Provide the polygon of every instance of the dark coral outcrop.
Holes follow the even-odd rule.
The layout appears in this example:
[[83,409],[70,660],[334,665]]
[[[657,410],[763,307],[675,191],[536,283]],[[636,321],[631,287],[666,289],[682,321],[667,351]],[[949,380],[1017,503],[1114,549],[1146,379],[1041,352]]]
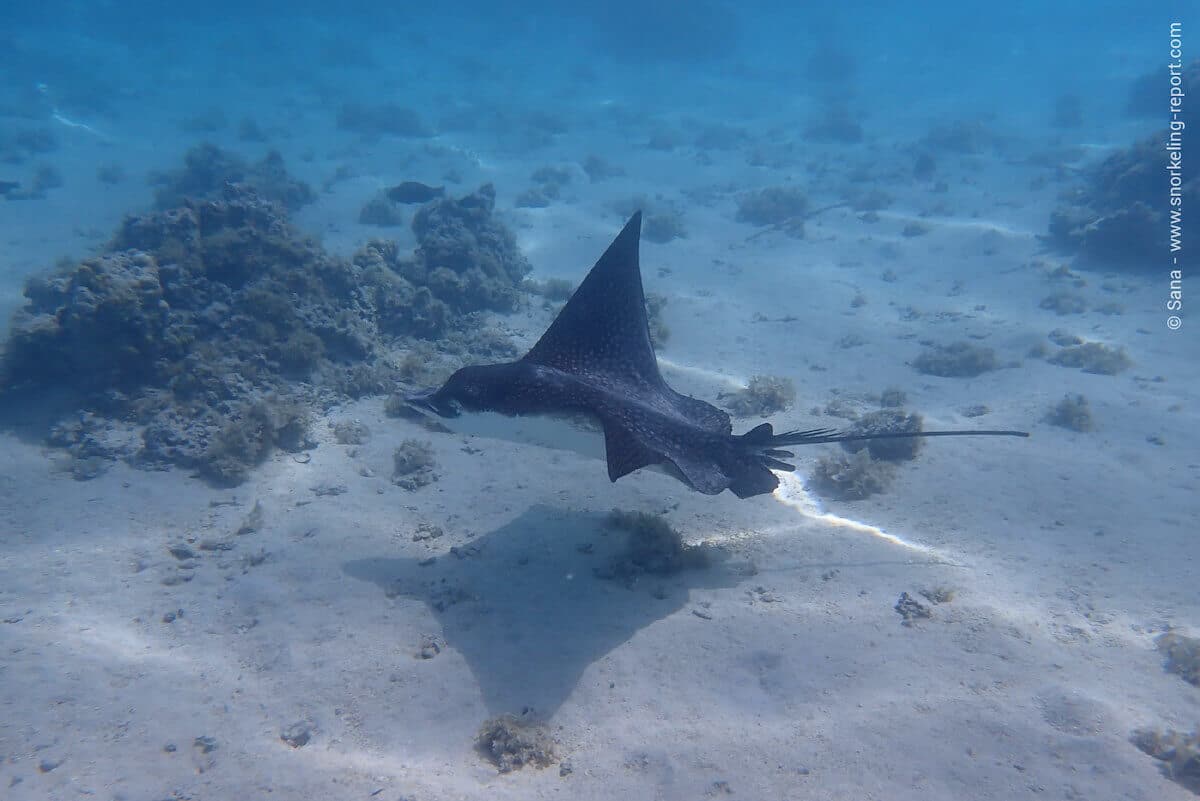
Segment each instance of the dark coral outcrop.
[[530,272],[531,266],[517,247],[513,234],[494,218],[495,190],[489,183],[472,194],[457,199],[445,198],[424,206],[415,216],[412,226],[419,244],[406,276],[416,284],[429,287],[433,294],[460,311],[492,310],[509,311],[516,307],[521,280]]
[[494,217],[495,191],[489,184],[461,198],[440,198],[422,207],[414,217],[412,225],[419,246],[411,256],[400,254],[392,242],[372,241],[355,258],[356,263],[395,275],[405,296],[393,302],[385,302],[381,316],[387,320],[398,306],[412,310],[416,326],[427,336],[440,336],[450,315],[486,311],[512,311],[522,296],[522,281],[532,268],[517,246],[513,233]]
[[[98,430],[107,440],[138,443],[105,451],[144,465],[176,464],[194,468],[217,483],[235,484],[272,451],[305,448],[311,406],[393,389],[400,373],[383,354],[410,351],[417,339],[445,341],[448,350],[469,351],[477,342],[491,349],[495,337],[467,313],[488,309],[511,309],[517,303],[519,283],[529,269],[510,232],[492,217],[494,196],[489,187],[459,200],[441,199],[418,213],[418,251],[402,256],[394,243],[373,241],[348,260],[335,258],[291,226],[282,209],[243,184],[226,183],[219,199],[189,200],[171,209],[127,218],[103,253],[29,281],[0,362],[0,391],[63,396],[71,399],[55,429],[68,451],[93,460]],[[81,414],[131,426],[123,438],[99,425],[63,427],[61,420],[79,420]]]
[[[1047,240],[1058,251],[1076,257],[1078,267],[1114,268],[1138,272],[1158,270],[1167,256],[1171,191],[1176,191],[1183,208],[1200,207],[1200,176],[1194,171],[1184,171],[1179,186],[1173,189],[1169,184],[1167,143],[1171,132],[1164,130],[1147,139],[1114,153],[1086,173],[1083,182],[1066,193],[1061,204],[1051,215]],[[1183,73],[1183,90],[1190,96],[1200,96],[1200,60],[1195,60]],[[1200,114],[1185,102],[1178,122],[1193,130],[1200,127]],[[1162,91],[1165,102],[1167,88],[1164,76]]]
[[258,162],[249,163],[240,156],[211,144],[206,143],[191,147],[184,156],[184,165],[179,169],[152,175],[150,181],[157,186],[155,202],[158,209],[167,210],[189,202],[207,199],[220,199],[228,183],[239,183],[251,185],[258,195],[293,212],[315,201],[316,195],[309,185],[291,176],[288,172],[281,154],[273,150]]

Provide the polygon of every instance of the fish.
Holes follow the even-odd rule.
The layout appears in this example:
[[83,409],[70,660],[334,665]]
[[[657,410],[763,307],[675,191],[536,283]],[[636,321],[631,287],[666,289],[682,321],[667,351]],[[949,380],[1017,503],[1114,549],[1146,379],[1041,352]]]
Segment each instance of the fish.
[[413,181],[406,181],[386,189],[385,193],[388,199],[395,203],[409,204],[426,203],[432,200],[442,197],[445,193],[444,187],[435,187]]
[[20,183],[15,181],[0,180],[0,196],[6,197],[20,188]]
[[795,471],[793,446],[892,438],[963,436],[1028,436],[1027,431],[981,430],[856,433],[824,428],[776,432],[769,421],[741,434],[733,434],[730,414],[710,403],[675,391],[663,379],[651,340],[640,268],[641,214],[634,213],[535,345],[517,361],[466,366],[456,371],[440,386],[408,394],[405,401],[417,412],[451,420],[465,414],[514,418],[542,416],[591,419],[601,430],[609,479],[613,482],[643,468],[657,466],[698,492],[714,496],[728,490],[741,499],[774,492],[780,482],[774,471]]

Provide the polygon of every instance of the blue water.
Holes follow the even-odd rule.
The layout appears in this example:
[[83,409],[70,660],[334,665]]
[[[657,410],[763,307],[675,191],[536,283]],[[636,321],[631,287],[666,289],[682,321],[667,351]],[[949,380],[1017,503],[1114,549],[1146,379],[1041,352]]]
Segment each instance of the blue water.
[[[643,114],[722,113],[726,120],[755,125],[770,109],[836,92],[883,135],[913,114],[993,114],[1012,127],[1036,124],[1057,94],[1084,95],[1089,128],[1102,125],[1120,111],[1129,82],[1158,65],[1165,24],[1159,20],[1172,4],[1086,6],[1087,25],[1079,24],[1083,5],[1015,3],[985,10],[957,3],[913,9],[902,4],[802,11],[788,4],[626,3],[586,9],[547,3],[524,3],[519,12],[497,16],[490,7],[459,3],[435,12],[356,3],[345,15],[331,13],[325,3],[207,4],[202,8],[164,9],[160,4],[86,3],[7,4],[3,14],[7,110],[31,120],[44,119],[45,106],[33,88],[44,83],[65,111],[109,122],[115,133],[134,137],[139,126],[161,115],[217,106],[233,119],[248,113],[302,115],[307,130],[320,124],[320,108],[334,98],[401,98],[434,121],[450,102],[577,114],[602,98],[636,101]],[[815,81],[811,61],[828,55]]]

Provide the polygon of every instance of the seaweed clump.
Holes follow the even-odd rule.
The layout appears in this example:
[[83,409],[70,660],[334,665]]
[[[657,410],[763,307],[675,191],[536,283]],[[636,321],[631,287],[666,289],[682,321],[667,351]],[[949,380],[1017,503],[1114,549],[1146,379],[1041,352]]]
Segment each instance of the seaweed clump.
[[838,500],[861,500],[886,490],[894,475],[894,466],[889,462],[873,459],[867,449],[854,454],[837,451],[823,455],[818,461],[811,476],[814,488],[822,495]]
[[1178,675],[1190,684],[1200,687],[1200,639],[1186,636],[1175,630],[1171,630],[1155,638],[1157,650],[1166,655],[1165,667],[1167,671]]
[[649,212],[645,217],[643,224],[642,235],[648,241],[658,244],[664,244],[678,238],[688,238],[687,230],[680,213],[672,209]]
[[349,445],[361,445],[369,441],[371,434],[369,427],[360,420],[343,420],[331,425],[335,440],[338,444]]
[[975,377],[998,368],[998,363],[994,351],[990,348],[980,346],[964,341],[960,341],[947,345],[937,345],[926,349],[914,360],[913,365],[920,373],[941,377]]
[[722,396],[728,409],[734,414],[742,417],[759,416],[764,417],[787,409],[794,403],[796,395],[795,387],[792,381],[785,377],[757,375],[750,379],[747,386],[735,393],[728,393]]
[[21,130],[16,130],[7,125],[5,131],[0,134],[0,161],[10,165],[22,164],[37,156],[51,153],[59,149],[60,143],[57,137],[50,128],[28,128]]
[[1200,730],[1188,733],[1178,732],[1174,730],[1158,731],[1144,729],[1133,732],[1131,740],[1138,749],[1150,756],[1165,763],[1163,770],[1167,777],[1195,793],[1200,794]]
[[912,627],[915,620],[932,618],[932,613],[929,607],[912,597],[906,592],[902,592],[893,608],[902,618],[902,626]]
[[398,486],[411,491],[433,483],[438,477],[434,470],[436,463],[432,446],[429,442],[413,439],[406,439],[393,451],[393,474],[392,481]]
[[668,301],[667,296],[653,291],[645,294],[645,303],[648,323],[652,345],[657,348],[666,344],[670,337],[670,329],[664,321],[662,312]]
[[749,193],[740,199],[735,219],[739,222],[760,226],[782,225],[794,220],[803,220],[807,213],[809,206],[806,194],[799,187],[775,186]]
[[[853,434],[912,433],[923,431],[923,421],[921,414],[907,413],[900,409],[885,409],[863,415],[848,428],[847,432]],[[897,462],[915,459],[923,440],[917,437],[910,438],[881,439],[853,442],[843,442],[842,447],[853,454],[866,449],[874,459]]]
[[891,387],[884,390],[881,394],[879,404],[883,409],[893,409],[902,407],[907,401],[907,394],[901,389],[895,387]]
[[[62,187],[64,183],[63,176],[57,168],[50,164],[43,163],[35,167],[28,189],[22,190],[20,181],[0,181],[0,196],[8,200],[33,200],[45,198],[47,191]],[[3,155],[3,148],[0,144],[0,159]]]
[[1080,294],[1068,291],[1058,291],[1044,298],[1039,302],[1039,307],[1043,309],[1053,311],[1060,316],[1072,314],[1081,314],[1087,311],[1087,303],[1085,298]]
[[630,587],[643,575],[671,575],[686,569],[703,568],[709,566],[709,555],[703,548],[686,544],[681,534],[661,516],[640,512],[631,512],[613,509],[606,521],[608,526],[627,532],[628,536],[625,549],[605,567],[596,569],[595,574],[600,578],[620,580]]
[[1060,366],[1078,368],[1087,373],[1106,375],[1116,375],[1131,366],[1132,362],[1123,348],[1113,348],[1098,342],[1087,342],[1082,344],[1065,347],[1051,355],[1048,359],[1050,363]]
[[309,435],[311,425],[308,410],[298,402],[271,398],[243,404],[212,436],[200,457],[199,466],[202,474],[219,486],[236,486],[244,481],[250,469],[265,460],[276,448],[288,452],[297,452],[312,446]]
[[383,191],[377,193],[368,200],[360,210],[358,220],[360,224],[381,227],[397,227],[403,225],[403,215]]
[[543,726],[510,714],[485,720],[476,737],[476,748],[502,773],[508,773],[528,765],[538,768],[548,767],[557,760],[555,744]]
[[610,206],[615,212],[625,218],[630,218],[635,212],[642,211],[642,224],[641,235],[644,240],[659,244],[664,244],[675,239],[687,238],[688,234],[683,210],[675,200],[665,198],[661,195],[649,196],[641,194],[619,200]]
[[532,187],[518,195],[514,202],[515,206],[519,208],[544,208],[550,205],[552,201],[558,200],[564,188],[571,183],[572,175],[566,168],[547,165],[536,169],[531,175]]
[[1087,399],[1082,394],[1068,394],[1050,410],[1045,419],[1053,425],[1079,432],[1086,432],[1094,430],[1095,426]]
[[566,279],[551,277],[543,281],[527,280],[524,285],[529,291],[542,297],[551,302],[564,302],[570,298],[575,289],[575,283]]
[[622,167],[614,165],[601,157],[593,154],[587,157],[582,164],[582,168],[592,183],[596,183],[611,178],[625,175],[625,171]]
[[1048,335],[1048,339],[1056,345],[1063,347],[1083,344],[1083,341],[1080,337],[1062,329],[1054,329]]

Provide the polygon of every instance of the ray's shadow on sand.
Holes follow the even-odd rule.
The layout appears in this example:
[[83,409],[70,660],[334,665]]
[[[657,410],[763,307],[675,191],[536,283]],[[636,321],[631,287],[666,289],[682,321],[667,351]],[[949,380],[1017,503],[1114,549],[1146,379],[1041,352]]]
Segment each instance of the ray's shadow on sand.
[[730,587],[744,579],[745,567],[729,560],[720,548],[703,546],[685,551],[684,562],[707,562],[667,572],[647,572],[638,565],[663,566],[663,560],[645,559],[644,538],[611,525],[605,515],[534,506],[513,521],[433,559],[379,557],[347,561],[342,567],[349,576],[377,584],[389,597],[413,598],[427,603],[439,621],[446,644],[462,655],[477,681],[486,706],[493,714],[531,709],[549,718],[573,691],[587,667],[634,636],[636,632],[681,610],[688,602],[690,589]]

